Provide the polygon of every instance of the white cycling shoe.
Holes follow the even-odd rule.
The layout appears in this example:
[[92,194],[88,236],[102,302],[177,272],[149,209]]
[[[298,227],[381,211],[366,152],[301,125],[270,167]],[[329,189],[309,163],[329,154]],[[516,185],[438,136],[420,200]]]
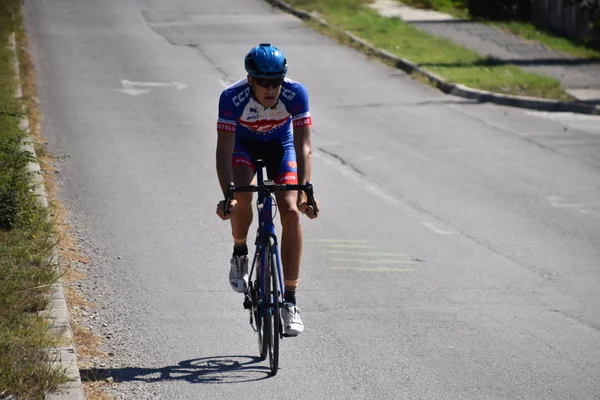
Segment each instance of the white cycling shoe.
[[245,293],[248,288],[248,255],[242,256],[232,256],[230,263],[230,269],[229,278],[230,284],[232,288],[235,292],[241,293]]
[[299,310],[294,304],[290,303],[286,303],[286,306],[282,308],[282,316],[284,328],[284,334],[290,336],[296,336],[303,332],[304,326],[299,314]]

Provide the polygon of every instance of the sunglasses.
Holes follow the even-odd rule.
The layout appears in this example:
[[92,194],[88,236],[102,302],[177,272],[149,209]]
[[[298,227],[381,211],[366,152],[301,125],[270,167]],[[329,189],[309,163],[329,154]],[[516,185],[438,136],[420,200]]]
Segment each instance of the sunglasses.
[[253,78],[254,83],[255,83],[259,86],[264,88],[268,88],[271,87],[276,88],[282,85],[284,78]]

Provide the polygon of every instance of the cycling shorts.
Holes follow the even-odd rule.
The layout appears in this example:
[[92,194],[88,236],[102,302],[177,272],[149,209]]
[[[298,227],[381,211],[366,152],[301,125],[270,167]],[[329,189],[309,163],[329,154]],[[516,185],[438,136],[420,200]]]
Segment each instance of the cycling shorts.
[[245,165],[252,169],[255,174],[256,170],[256,161],[259,159],[263,160],[267,170],[267,177],[278,184],[298,184],[296,154],[292,139],[283,141],[279,138],[265,142],[254,140],[244,137],[236,137],[236,141],[232,159],[232,166],[241,165]]

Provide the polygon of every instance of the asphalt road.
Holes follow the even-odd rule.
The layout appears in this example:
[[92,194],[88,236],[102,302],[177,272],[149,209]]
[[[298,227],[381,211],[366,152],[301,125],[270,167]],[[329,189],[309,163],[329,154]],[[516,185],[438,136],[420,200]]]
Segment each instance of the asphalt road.
[[[57,158],[59,188],[71,223],[92,263],[80,266],[88,277],[80,284],[86,296],[97,304],[88,323],[106,338],[104,347],[115,355],[104,363],[119,382],[111,391],[117,398],[140,399],[287,398],[568,399],[600,399],[600,119],[587,116],[547,114],[474,103],[445,95],[304,27],[298,19],[275,10],[260,0],[103,0],[49,0],[24,4],[49,149]],[[306,247],[298,299],[306,330],[302,336],[282,341],[281,369],[275,378],[267,378],[268,365],[257,361],[257,345],[239,294],[232,292],[227,280],[231,241],[228,226],[213,213],[220,196],[214,165],[218,95],[226,85],[244,76],[242,57],[254,45],[267,40],[283,49],[290,63],[289,77],[304,83],[309,89],[314,126],[314,181],[323,212],[317,221],[304,220]]]

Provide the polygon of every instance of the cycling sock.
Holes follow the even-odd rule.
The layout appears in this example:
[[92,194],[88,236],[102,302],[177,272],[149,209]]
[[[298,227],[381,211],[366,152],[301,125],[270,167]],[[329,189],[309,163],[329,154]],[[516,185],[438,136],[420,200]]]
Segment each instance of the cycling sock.
[[237,242],[234,246],[233,255],[236,256],[243,256],[248,254],[248,249],[246,244],[237,244]]
[[296,304],[296,300],[295,291],[296,293],[295,287],[285,287],[285,295],[284,293],[285,301],[288,303],[293,303],[294,305]]

